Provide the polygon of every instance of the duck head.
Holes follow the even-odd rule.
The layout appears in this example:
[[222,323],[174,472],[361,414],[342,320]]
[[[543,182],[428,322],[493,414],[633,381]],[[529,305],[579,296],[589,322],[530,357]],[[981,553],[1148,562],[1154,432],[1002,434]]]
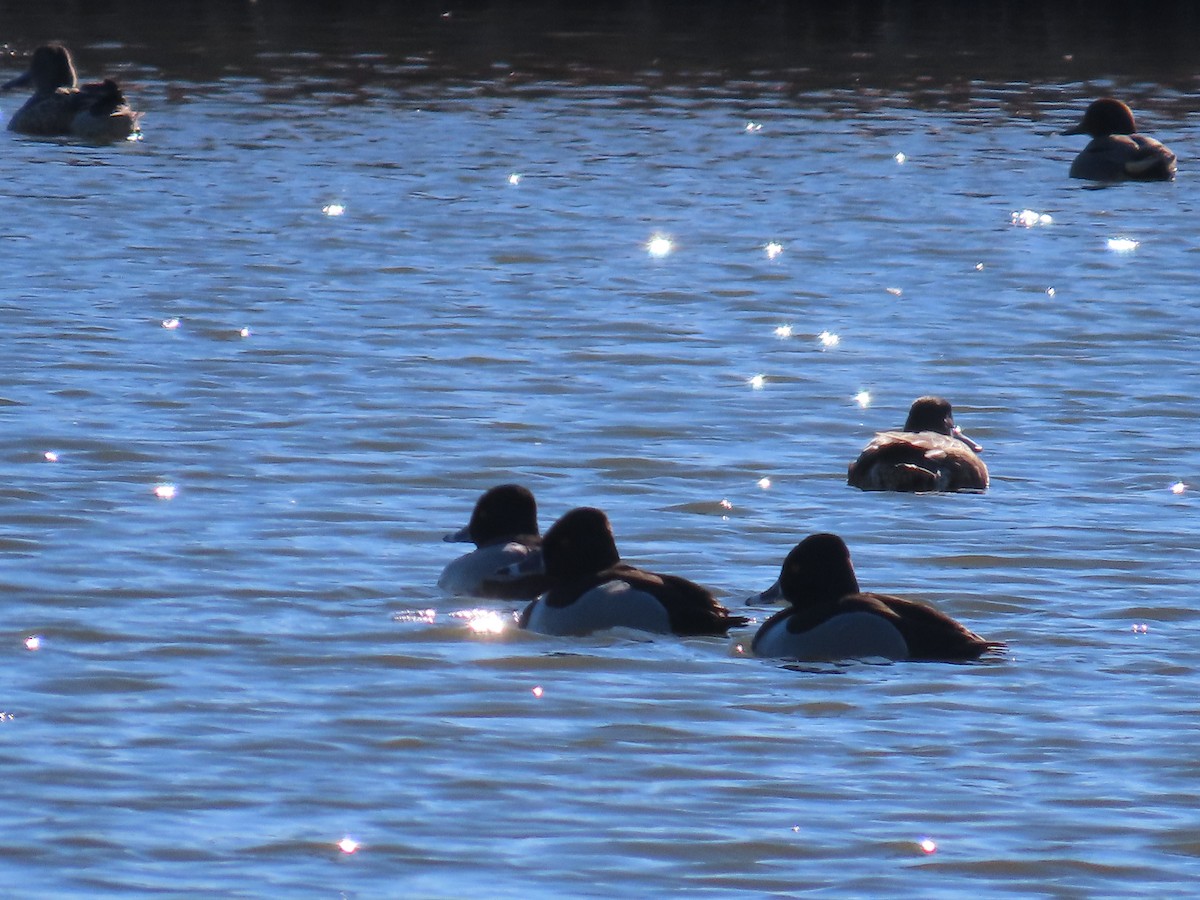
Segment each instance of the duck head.
[[934,396],[925,396],[915,400],[910,409],[904,428],[905,432],[918,432],[925,431],[938,433],[955,438],[965,444],[976,453],[982,452],[984,448],[972,440],[954,423],[951,404],[943,398]]
[[835,534],[819,533],[805,538],[786,557],[781,569],[778,583],[784,597],[794,606],[808,606],[824,603],[831,603],[847,595],[858,593],[860,589],[855,575],[848,548],[842,539]]
[[578,507],[564,514],[546,533],[543,539],[542,552],[546,575],[564,582],[577,578],[592,575],[618,564],[620,560],[610,522],[603,511],[589,507]]
[[1063,132],[1063,135],[1086,134],[1094,138],[1103,137],[1116,134],[1125,135],[1133,134],[1137,132],[1134,116],[1128,105],[1116,98],[1100,98],[1090,104],[1079,124]]
[[538,535],[536,500],[530,490],[519,484],[505,484],[491,488],[480,497],[475,506],[470,520],[464,528],[444,536],[443,541],[475,543],[478,547],[514,535]]
[[76,74],[69,52],[63,45],[42,45],[33,52],[29,69],[21,75],[4,84],[2,88],[6,90],[27,85],[33,83],[36,93],[52,93],[60,88],[74,89],[77,84]]

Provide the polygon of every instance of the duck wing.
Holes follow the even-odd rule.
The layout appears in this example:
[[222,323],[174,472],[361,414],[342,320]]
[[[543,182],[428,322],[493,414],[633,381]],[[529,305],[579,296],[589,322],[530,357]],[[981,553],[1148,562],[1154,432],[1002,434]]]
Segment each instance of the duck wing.
[[680,635],[725,635],[731,628],[746,625],[750,620],[744,616],[732,615],[706,588],[681,576],[653,573],[622,564],[609,570],[610,574],[625,581],[635,588],[654,595],[667,611],[673,633]]
[[872,594],[860,594],[842,598],[841,604],[867,604],[873,609],[886,608],[890,619],[901,633],[909,647],[910,658],[916,660],[973,660],[988,652],[999,652],[1005,650],[1006,644],[986,640],[949,616],[924,603],[888,595]]
[[916,492],[972,489],[983,490],[989,485],[986,465],[968,446],[958,439],[934,432],[883,432],[876,436],[848,468],[848,484],[864,490],[879,490]]
[[1136,180],[1141,181],[1171,181],[1176,175],[1176,155],[1154,138],[1139,134],[1115,134],[1094,138],[1075,159],[1069,173],[1071,177],[1100,181]]
[[1125,174],[1132,180],[1172,180],[1175,176],[1177,167],[1175,154],[1154,138],[1139,134],[1128,136],[1135,146],[1135,151],[1124,163]]
[[77,110],[72,120],[70,130],[73,135],[89,140],[100,141],[123,140],[138,132],[141,113],[131,110],[122,91],[115,81],[107,79],[102,82],[85,84],[76,93]]

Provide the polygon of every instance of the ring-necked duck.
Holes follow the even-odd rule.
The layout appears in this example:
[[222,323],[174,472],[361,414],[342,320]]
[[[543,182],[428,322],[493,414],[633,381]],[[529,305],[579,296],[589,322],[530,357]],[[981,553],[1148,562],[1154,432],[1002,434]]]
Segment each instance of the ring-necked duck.
[[531,491],[518,484],[504,484],[489,489],[478,499],[469,522],[465,527],[442,538],[448,542],[472,542],[477,548],[447,564],[438,581],[439,587],[452,594],[509,599],[533,599],[547,589],[551,582],[538,565],[533,572],[509,575],[500,573],[502,569],[520,564],[539,555],[542,542],[538,527],[536,502]]
[[954,423],[950,403],[940,397],[926,396],[917,399],[912,405],[903,430],[878,433],[848,469],[848,484],[866,490],[921,492],[942,491],[985,490],[990,482],[987,467],[978,455],[984,448],[970,440]]
[[924,604],[889,595],[860,592],[848,549],[840,537],[832,534],[814,534],[803,540],[789,553],[782,566],[778,584],[789,606],[770,617],[757,632],[751,645],[756,655],[810,661],[874,658],[902,660],[964,661],[977,659],[987,651],[1003,651],[1005,644],[986,640],[944,614]]
[[15,132],[43,136],[73,136],[92,141],[124,140],[137,133],[140,114],[131,110],[117,83],[109,79],[78,86],[74,67],[68,49],[57,44],[38,47],[33,53],[29,70],[1,86],[4,91],[33,83],[34,93],[9,121],[8,129]]
[[1091,103],[1079,124],[1063,132],[1064,135],[1088,134],[1092,139],[1072,163],[1069,177],[1100,181],[1138,180],[1145,181],[1170,181],[1176,175],[1176,156],[1158,140],[1138,133],[1132,111],[1125,103],[1114,98],[1100,98]]
[[690,635],[725,635],[730,628],[749,623],[747,618],[730,614],[708,590],[682,577],[647,572],[621,562],[609,520],[601,510],[583,507],[570,510],[548,530],[541,545],[545,567],[555,586],[525,608],[520,618],[519,626],[547,635],[580,635],[607,628],[623,627],[663,634]]

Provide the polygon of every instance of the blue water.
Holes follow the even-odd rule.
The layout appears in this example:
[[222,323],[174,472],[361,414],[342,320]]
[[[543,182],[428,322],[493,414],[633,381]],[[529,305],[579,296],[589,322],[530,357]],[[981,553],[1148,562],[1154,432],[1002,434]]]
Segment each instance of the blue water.
[[[1197,450],[1196,117],[1175,84],[1098,69],[1069,79],[872,83],[815,84],[771,60],[736,76],[663,67],[536,69],[501,53],[483,72],[393,48],[372,53],[272,30],[252,54],[189,60],[188,50],[86,41],[86,21],[63,25],[85,78],[115,72],[145,116],[143,142],[100,148],[3,135],[0,391],[1,755],[9,799],[0,812],[0,872],[11,896],[459,897],[743,895],[1063,897],[1186,895],[1200,870],[1195,726],[1200,618],[1195,611]],[[748,657],[751,628],[720,639],[546,638],[514,629],[515,604],[443,597],[436,576],[460,548],[442,543],[488,486],[515,479],[535,490],[545,526],[572,505],[604,507],[629,561],[708,584],[736,612],[766,618],[744,598],[773,582],[785,552],[811,531],[845,537],[864,587],[926,599],[1011,651],[993,663],[793,666]],[[899,426],[913,397],[948,396],[960,425],[985,446],[993,484],[986,496],[867,495],[845,486],[845,468],[875,431]],[[1143,126],[1181,156],[1177,182],[1095,189],[1065,177],[1081,139],[1061,136],[1100,89],[1130,92]],[[477,18],[446,21],[477,63]]]

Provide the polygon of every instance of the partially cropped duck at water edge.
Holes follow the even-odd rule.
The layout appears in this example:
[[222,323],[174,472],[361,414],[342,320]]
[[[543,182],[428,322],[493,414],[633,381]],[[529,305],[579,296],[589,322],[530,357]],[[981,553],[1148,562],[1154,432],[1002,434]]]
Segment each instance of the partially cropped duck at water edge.
[[[530,489],[518,484],[502,484],[488,490],[478,498],[468,524],[458,531],[445,535],[444,542],[473,542],[477,548],[449,562],[438,580],[439,587],[452,594],[505,599],[533,599],[548,588],[551,581],[544,573],[540,558],[542,539],[539,532],[536,501]],[[510,575],[500,574],[504,568],[519,566],[524,563],[533,563]]]
[[71,136],[97,142],[124,140],[138,134],[141,114],[131,110],[118,84],[112,80],[78,85],[75,71],[69,51],[62,45],[52,44],[39,47],[34,51],[28,71],[1,86],[6,91],[33,83],[34,93],[12,117],[8,125],[9,131],[38,136]]
[[989,486],[988,469],[979,455],[984,448],[968,438],[954,422],[950,403],[941,397],[925,396],[914,401],[902,430],[878,433],[848,468],[848,484],[863,490],[913,492],[983,491]]
[[805,661],[831,661],[857,659],[968,661],[1005,650],[1005,644],[986,640],[948,616],[923,603],[883,594],[861,592],[846,544],[835,534],[814,534],[802,540],[786,557],[776,586],[789,605],[766,620],[753,638],[752,649],[757,656]]
[[1170,181],[1176,176],[1176,155],[1154,138],[1138,133],[1133,113],[1123,101],[1109,97],[1096,100],[1089,105],[1080,123],[1062,133],[1066,135],[1088,134],[1092,139],[1072,163],[1069,177],[1097,181],[1109,182],[1130,180],[1143,181]]
[[621,627],[660,634],[724,636],[730,628],[749,624],[747,618],[730,614],[708,590],[680,576],[651,573],[621,562],[609,520],[602,510],[581,506],[564,514],[544,535],[542,551],[546,574],[553,579],[553,587],[526,607],[519,619],[520,627],[548,635],[584,635],[598,630]]

